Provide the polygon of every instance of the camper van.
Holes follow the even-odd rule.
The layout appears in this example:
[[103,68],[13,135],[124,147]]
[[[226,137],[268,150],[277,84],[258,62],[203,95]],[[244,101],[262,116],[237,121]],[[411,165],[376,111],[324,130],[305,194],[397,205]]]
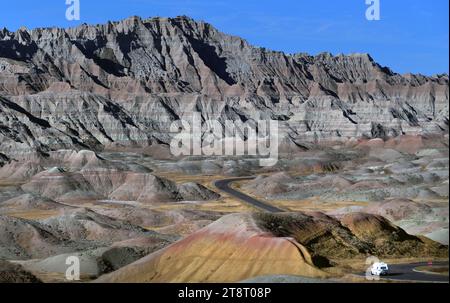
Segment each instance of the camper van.
[[374,275],[378,276],[383,275],[387,275],[388,273],[388,265],[385,263],[381,262],[377,262],[373,264],[371,268],[371,274]]

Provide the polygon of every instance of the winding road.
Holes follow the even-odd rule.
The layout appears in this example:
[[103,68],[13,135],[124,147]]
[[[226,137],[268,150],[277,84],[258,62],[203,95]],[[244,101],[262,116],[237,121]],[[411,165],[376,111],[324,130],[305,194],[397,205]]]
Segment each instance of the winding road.
[[250,180],[254,179],[256,177],[243,177],[241,178],[237,178],[218,180],[214,182],[214,186],[220,190],[227,193],[236,198],[244,202],[261,210],[274,213],[279,212],[285,212],[281,209],[264,202],[258,200],[245,194],[230,187],[230,184],[237,181]]
[[[432,273],[418,272],[414,270],[417,267],[426,267],[430,265],[425,262],[420,263],[396,264],[389,264],[389,274],[381,277],[382,280],[403,281],[428,282],[449,282],[449,276],[447,275],[434,274]],[[450,264],[447,262],[434,262],[432,266],[447,266]]]
[[[440,282],[449,283],[449,275],[429,274],[427,273],[414,271],[415,268],[421,266],[428,266],[428,263],[422,263],[396,264],[389,264],[389,274],[380,278],[383,280],[402,281],[429,282]],[[220,190],[246,203],[263,211],[275,213],[280,212],[284,212],[286,211],[264,202],[260,201],[230,187],[233,182],[249,180],[252,180],[256,177],[242,177],[240,178],[235,178],[218,180],[214,182],[214,186]],[[449,262],[437,262],[432,265],[441,266],[448,266]],[[361,275],[365,276],[365,272]]]

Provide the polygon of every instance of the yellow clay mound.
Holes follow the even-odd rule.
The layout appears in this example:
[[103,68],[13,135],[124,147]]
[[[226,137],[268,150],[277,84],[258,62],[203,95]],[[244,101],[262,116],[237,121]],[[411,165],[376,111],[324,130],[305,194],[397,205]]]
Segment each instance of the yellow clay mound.
[[285,237],[275,237],[268,233],[261,231],[255,224],[251,216],[242,214],[238,215],[228,215],[186,238],[164,249],[146,257],[117,271],[101,277],[97,282],[234,282],[257,276],[282,274],[289,275],[299,275],[318,278],[326,278],[328,274],[314,266],[311,257],[306,248],[291,238]]

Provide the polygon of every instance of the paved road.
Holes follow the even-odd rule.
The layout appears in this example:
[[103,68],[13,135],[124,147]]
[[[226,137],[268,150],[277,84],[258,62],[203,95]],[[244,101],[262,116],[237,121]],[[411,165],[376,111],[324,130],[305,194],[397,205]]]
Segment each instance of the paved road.
[[[389,264],[389,271],[390,273],[386,276],[381,277],[381,279],[389,280],[406,281],[435,282],[449,282],[449,277],[447,276],[435,274],[429,274],[421,272],[415,272],[414,268],[421,266],[428,266],[428,263],[411,263],[409,264]],[[254,179],[256,177],[243,177],[241,178],[236,178],[220,180],[215,181],[214,184],[218,189],[229,194],[242,201],[261,210],[274,213],[277,212],[285,212],[283,210],[264,202],[260,201],[230,187],[230,184],[237,181],[250,180]],[[432,265],[443,266],[448,266],[449,262],[436,262]]]
[[[415,272],[414,268],[421,266],[428,266],[428,263],[412,263],[408,264],[389,264],[389,275],[381,277],[381,279],[388,280],[412,281],[429,282],[449,282],[449,276],[447,276],[436,274],[431,274],[420,272]],[[449,262],[436,262],[432,265],[441,266],[448,266]]]
[[219,180],[215,181],[214,184],[218,189],[227,193],[242,201],[255,207],[263,211],[276,213],[277,212],[284,212],[284,210],[280,209],[269,204],[255,199],[239,191],[235,190],[230,187],[230,184],[237,181],[250,180],[254,179],[254,177],[244,177],[242,178],[238,178]]

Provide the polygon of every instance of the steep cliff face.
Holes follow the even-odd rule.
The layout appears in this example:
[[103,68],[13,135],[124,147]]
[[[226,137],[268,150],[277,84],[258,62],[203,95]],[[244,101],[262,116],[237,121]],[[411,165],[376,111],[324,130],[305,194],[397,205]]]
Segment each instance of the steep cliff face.
[[69,29],[50,28],[29,30],[23,29],[13,32],[4,29],[0,31],[0,152],[8,156],[37,149],[43,151],[75,145],[83,148],[100,149],[109,144],[146,145],[171,140],[168,131],[171,122],[193,111],[200,111],[204,119],[232,119],[244,121],[255,119],[279,119],[285,141],[343,140],[350,137],[387,137],[405,133],[422,134],[448,131],[449,75],[428,77],[417,75],[399,75],[378,64],[367,54],[340,55],[336,56],[327,53],[311,56],[304,54],[289,55],[251,46],[243,39],[221,33],[209,24],[195,21],[187,17],[143,19],[132,17],[122,21],[93,26],[85,25]]

